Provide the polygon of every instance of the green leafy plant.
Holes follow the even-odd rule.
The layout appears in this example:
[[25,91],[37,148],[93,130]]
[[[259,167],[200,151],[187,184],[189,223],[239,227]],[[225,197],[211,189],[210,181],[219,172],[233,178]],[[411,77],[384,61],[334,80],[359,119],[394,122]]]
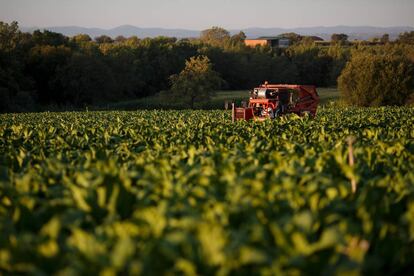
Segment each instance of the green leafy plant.
[[[405,107],[371,108],[323,107],[315,118],[288,116],[271,121],[231,123],[231,113],[223,111],[190,111],[86,112],[15,114],[0,115],[0,274],[167,274],[272,274],[309,274],[313,275],[342,273],[367,274],[404,274],[413,270],[414,246],[414,130],[414,109]],[[354,136],[353,149],[354,165],[350,165],[348,139]],[[358,188],[354,194],[351,185],[353,179]]]

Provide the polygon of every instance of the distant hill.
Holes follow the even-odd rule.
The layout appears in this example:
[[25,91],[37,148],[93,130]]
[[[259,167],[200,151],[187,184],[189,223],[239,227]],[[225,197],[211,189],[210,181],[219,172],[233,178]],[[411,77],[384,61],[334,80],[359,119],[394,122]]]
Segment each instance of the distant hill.
[[350,40],[366,40],[370,38],[375,37],[381,36],[386,33],[390,35],[390,39],[396,39],[400,33],[410,31],[414,31],[414,27],[403,26],[397,27],[382,27],[360,26],[337,26],[327,27],[322,26],[318,27],[314,27],[294,28],[290,29],[276,28],[249,28],[244,30],[245,34],[250,38],[253,38],[263,36],[276,35],[288,32],[293,32],[302,35],[314,36],[318,36],[326,40],[330,40],[331,35],[335,33],[344,33],[348,35]]
[[133,36],[137,36],[141,38],[149,37],[164,36],[181,38],[192,37],[199,37],[200,31],[189,30],[183,29],[175,29],[153,28],[142,28],[129,25],[123,25],[118,27],[110,29],[93,28],[89,28],[74,26],[52,27],[41,28],[33,27],[28,28],[26,27],[20,28],[26,32],[32,32],[37,29],[46,29],[55,32],[61,33],[67,36],[73,36],[79,34],[87,34],[93,38],[94,37],[102,35],[107,35],[114,38],[120,35],[127,37]]
[[[337,26],[327,27],[322,26],[318,27],[290,28],[248,28],[244,29],[230,30],[232,34],[244,31],[249,38],[256,38],[262,36],[273,36],[289,32],[294,32],[303,35],[311,35],[321,37],[328,41],[333,33],[344,33],[349,35],[350,40],[359,39],[368,39],[374,37],[382,36],[383,34],[388,33],[391,39],[397,38],[400,33],[407,31],[414,31],[413,27],[404,26],[394,27],[382,27],[360,26]],[[37,29],[46,29],[55,32],[61,33],[67,36],[73,36],[80,33],[90,35],[92,38],[100,35],[107,35],[113,37],[120,35],[127,37],[136,35],[141,38],[149,37],[164,36],[182,38],[189,38],[198,37],[201,32],[196,30],[180,29],[152,28],[144,28],[128,25],[124,25],[111,29],[89,28],[74,26],[50,27],[43,28],[31,27],[23,27],[21,31],[32,32]]]

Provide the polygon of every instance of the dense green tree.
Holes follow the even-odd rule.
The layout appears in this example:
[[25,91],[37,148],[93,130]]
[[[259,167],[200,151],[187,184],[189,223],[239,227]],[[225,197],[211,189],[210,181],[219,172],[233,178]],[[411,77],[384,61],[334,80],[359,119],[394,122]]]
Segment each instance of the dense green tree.
[[285,38],[289,39],[292,45],[299,43],[303,38],[304,37],[300,35],[292,32],[290,33],[284,33],[279,36]]
[[222,48],[218,47],[205,46],[198,49],[198,53],[201,55],[207,56],[211,62],[214,70],[219,73],[222,78],[227,81],[222,85],[227,89],[237,89],[241,86],[245,86],[244,71],[246,70],[246,61],[242,58],[240,53],[236,53],[231,51],[226,51]]
[[205,56],[200,56],[198,57],[193,57],[186,61],[186,66],[179,74],[171,76],[172,88],[171,86],[170,96],[189,105],[189,107],[194,108],[194,103],[207,100],[213,95],[215,90],[218,89],[222,80],[219,76],[213,69],[209,59]]
[[314,45],[306,45],[300,44],[289,48],[286,52],[287,55],[292,61],[295,65],[297,69],[298,75],[298,82],[302,84],[307,84],[311,85],[324,86],[328,83],[329,71],[332,59],[328,56],[323,53],[322,50]]
[[274,57],[271,70],[272,74],[269,78],[266,78],[269,82],[274,83],[285,83],[289,84],[302,83],[299,79],[299,75],[298,69],[296,64],[292,62],[285,56],[281,56],[279,57]]
[[104,62],[93,56],[74,54],[66,65],[60,68],[57,73],[55,78],[52,83],[54,90],[59,92],[66,102],[77,106],[81,106],[85,104],[93,104],[105,102],[115,99],[117,95],[115,94],[116,88],[116,84],[110,69]]
[[119,43],[123,42],[127,40],[127,38],[121,35],[117,36],[114,40],[114,41]]
[[12,107],[14,99],[20,90],[18,83],[15,79],[10,71],[5,68],[0,67],[0,112],[8,111],[12,111],[11,107]]
[[202,42],[215,46],[220,46],[225,44],[230,38],[230,33],[226,30],[220,27],[214,27],[204,30],[201,32],[200,39]]
[[34,94],[32,90],[32,82],[24,73],[24,61],[27,54],[29,41],[32,37],[26,34],[22,34],[19,30],[17,22],[13,22],[9,24],[0,22],[0,112],[11,111],[26,111],[34,108]]
[[21,67],[20,63],[15,61],[11,62],[5,62],[0,56],[0,112],[9,111],[28,111],[32,110],[35,106],[35,95],[31,88],[33,84],[31,80],[24,75]]
[[246,76],[249,81],[248,86],[253,87],[257,86],[265,81],[273,82],[271,78],[276,77],[273,73],[272,66],[274,63],[273,57],[267,55],[259,52],[260,53],[254,53],[248,57],[248,61],[247,70],[248,76]]
[[350,57],[350,52],[349,48],[346,48],[342,47],[338,44],[334,44],[329,47],[325,53],[320,54],[321,56],[325,55],[330,61],[328,72],[326,76],[326,80],[325,84],[328,86],[337,86],[337,80],[344,68],[345,68],[346,64]]
[[347,43],[348,41],[348,35],[344,34],[343,33],[339,34],[334,33],[333,35],[332,33],[331,40],[333,43],[337,43],[343,45]]
[[141,92],[145,89],[146,84],[144,80],[141,75],[141,68],[137,67],[138,62],[136,52],[131,50],[130,46],[120,43],[122,44],[110,44],[110,47],[107,48],[105,58],[106,63],[111,69],[117,88],[117,94],[118,98],[132,98],[139,97]]
[[346,102],[353,105],[364,106],[401,105],[405,104],[408,99],[414,92],[414,65],[404,56],[395,52],[380,53],[372,51],[361,50],[353,53],[352,58],[343,71],[338,81],[340,90]]
[[90,42],[80,42],[73,45],[72,50],[75,52],[82,53],[87,55],[96,56],[102,56],[102,53],[100,47],[101,45],[96,43],[92,41],[88,41]]
[[123,42],[124,44],[129,46],[129,47],[133,48],[138,46],[140,42],[140,39],[136,36],[132,36],[128,38],[127,39],[127,40]]
[[95,42],[99,43],[98,44],[108,43],[112,43],[115,41],[112,38],[106,35],[102,35],[94,38]]
[[315,39],[310,36],[305,36],[307,37],[303,37],[300,43],[306,45],[308,45],[309,46],[314,44],[315,43]]
[[134,66],[136,70],[136,75],[145,85],[140,92],[140,96],[146,96],[153,95],[163,90],[169,89],[170,85],[169,76],[179,73],[182,68],[184,68],[185,58],[189,58],[188,53],[194,53],[193,50],[177,42],[175,38],[159,37],[152,39],[143,39],[135,50],[136,59],[134,61]]
[[304,44],[311,44],[317,41],[324,41],[324,39],[320,37],[316,36],[303,36],[300,42]]
[[20,33],[19,28],[17,22],[12,22],[11,24],[3,23],[5,22],[0,22],[0,51],[5,52],[9,52],[15,49],[20,39],[21,31]]
[[246,38],[246,34],[244,32],[240,31],[239,33],[232,36],[231,35],[230,42],[232,45],[233,46],[239,45],[241,45],[239,44],[244,45],[244,42]]
[[85,34],[79,34],[74,36],[70,39],[73,41],[77,43],[81,43],[88,42],[92,41],[91,37],[89,35]]
[[59,33],[54,32],[46,30],[43,31],[43,32],[39,30],[35,30],[33,33],[33,38],[34,44],[39,45],[49,45],[54,46],[67,45],[69,40],[68,37],[65,36]]
[[386,44],[390,42],[390,38],[389,34],[385,34],[381,37],[380,41],[381,43]]
[[398,39],[397,40],[398,43],[405,44],[409,44],[414,45],[414,31],[410,31],[412,32],[405,32],[400,34]]
[[30,50],[26,67],[26,72],[35,80],[35,88],[37,92],[38,100],[42,103],[51,103],[56,102],[61,103],[63,99],[60,96],[59,91],[53,90],[50,86],[50,81],[55,77],[57,69],[65,65],[70,57],[72,53],[71,49],[65,46],[37,45]]

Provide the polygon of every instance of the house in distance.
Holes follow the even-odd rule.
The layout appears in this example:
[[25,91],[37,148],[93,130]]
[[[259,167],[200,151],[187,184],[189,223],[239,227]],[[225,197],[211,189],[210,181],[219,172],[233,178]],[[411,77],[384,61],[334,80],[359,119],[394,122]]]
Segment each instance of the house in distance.
[[260,37],[256,39],[245,39],[245,44],[250,47],[262,46],[269,45],[270,47],[277,48],[285,48],[289,47],[291,43],[290,39],[282,36],[276,36],[274,37]]
[[[297,42],[304,41],[305,39],[308,41],[312,41],[316,43],[322,43],[322,45],[325,41],[320,37],[316,36],[304,36],[293,33],[285,33],[287,34],[282,34],[278,36],[266,37],[260,37],[256,39],[246,39],[244,44],[250,47],[255,47],[258,45],[263,46],[267,45],[273,48],[287,48],[291,45]],[[327,43],[330,44],[330,42]]]

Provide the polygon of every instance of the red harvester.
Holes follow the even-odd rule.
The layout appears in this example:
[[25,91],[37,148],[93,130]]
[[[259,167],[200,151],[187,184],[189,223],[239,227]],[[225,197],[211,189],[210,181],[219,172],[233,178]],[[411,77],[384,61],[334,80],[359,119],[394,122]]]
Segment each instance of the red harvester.
[[313,117],[315,116],[319,102],[319,96],[316,90],[316,87],[311,85],[297,85],[275,84],[270,84],[266,83],[254,89],[250,94],[249,102],[247,107],[242,107],[234,108],[233,115],[235,120],[248,120],[252,119],[257,120],[262,120],[268,118],[272,119],[285,114],[294,113],[301,116],[305,114],[308,114]]

